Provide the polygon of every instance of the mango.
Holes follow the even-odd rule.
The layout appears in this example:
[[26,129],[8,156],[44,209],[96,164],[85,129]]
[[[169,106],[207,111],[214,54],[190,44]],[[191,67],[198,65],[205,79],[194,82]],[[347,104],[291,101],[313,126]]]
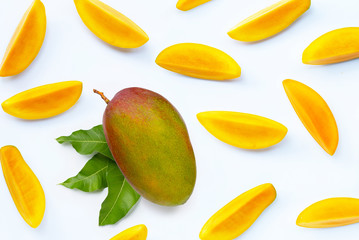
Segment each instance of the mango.
[[123,48],[137,48],[145,44],[149,39],[148,35],[136,24],[131,20],[124,15],[119,12],[111,7],[98,0],[74,0],[78,13],[86,26],[99,38],[107,43],[116,47]]
[[110,239],[111,240],[146,240],[148,231],[146,226],[142,224],[141,225],[137,225],[126,230],[122,232]]
[[320,65],[331,64],[351,60],[359,57],[359,27],[348,27],[331,31],[321,36],[312,42],[304,51],[302,57],[303,64]]
[[248,42],[264,40],[265,39],[274,36],[288,27],[300,17],[304,13],[309,9],[311,4],[311,0],[283,0],[273,5],[268,7],[249,17],[239,23],[228,32],[228,35],[232,38],[236,40]]
[[323,98],[311,88],[304,84],[297,81],[288,79],[283,81],[283,85],[286,93],[296,113],[308,131],[321,147],[330,155],[334,155],[338,145],[339,135],[337,125],[334,117],[329,107]]
[[303,211],[298,217],[296,222],[298,226],[309,228],[326,228],[343,226],[359,222],[359,199],[355,198],[330,198],[315,203],[310,206]]
[[34,0],[33,2],[24,15],[22,19],[17,27],[7,48],[1,64],[0,65],[0,77],[4,77],[11,76],[18,74],[24,71],[33,61],[36,57],[40,50],[43,43],[45,37],[46,27],[46,17],[45,8],[43,4],[40,0]]
[[66,81],[57,83],[49,84],[30,89],[17,94],[3,102],[1,106],[5,112],[15,117],[28,120],[35,120],[49,118],[60,114],[71,108],[78,100],[82,92],[82,82],[78,81]]
[[177,9],[184,11],[187,11],[192,9],[198,6],[208,2],[212,0],[178,0],[177,5],[176,4]]
[[207,112],[203,112],[196,115],[200,123],[215,137],[224,142],[233,146],[245,149],[260,149],[272,146],[280,142],[286,135],[288,130],[284,125],[270,119],[255,115],[237,112],[219,111],[211,111]]
[[0,149],[0,160],[5,180],[16,207],[24,220],[28,224],[33,228],[37,228],[40,224],[43,218],[45,210],[45,197],[43,189],[37,177],[26,163],[23,158],[19,150],[13,146],[5,146]]
[[103,93],[97,91],[108,104],[103,116],[103,123],[104,131],[109,148],[119,167],[129,183],[140,195],[152,202],[160,205],[173,206],[184,204],[189,198],[193,191],[196,179],[196,168],[195,157],[186,126],[181,116],[172,104],[162,96],[150,90],[139,88],[127,88],[117,93],[111,101],[104,97]]
[[232,240],[238,237],[248,229],[268,206],[276,199],[276,191],[272,184],[268,183],[256,187],[242,194],[223,207],[210,218],[203,227],[199,236],[201,240]]
[[156,62],[158,65],[170,71],[196,78],[215,80],[227,80],[240,77],[241,73],[241,68],[234,59],[222,51],[212,47],[200,44],[192,43],[181,43],[169,47],[163,50],[157,57]]

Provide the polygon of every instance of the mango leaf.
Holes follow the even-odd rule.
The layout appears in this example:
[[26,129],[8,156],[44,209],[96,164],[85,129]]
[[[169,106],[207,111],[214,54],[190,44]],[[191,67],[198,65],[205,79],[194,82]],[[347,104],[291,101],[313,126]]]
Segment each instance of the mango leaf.
[[97,190],[101,190],[107,187],[106,175],[109,164],[114,162],[110,159],[100,154],[96,154],[90,159],[78,174],[74,177],[68,179],[64,182],[60,184],[71,189],[77,189],[86,192],[92,192]]
[[99,219],[99,225],[102,226],[116,223],[117,222],[124,217],[137,202],[139,200],[140,196],[129,184],[124,177],[117,165],[113,161],[109,165],[107,173],[108,195],[102,204],[101,207]]
[[108,147],[105,137],[102,125],[98,125],[89,130],[81,130],[74,132],[69,136],[63,136],[56,139],[60,144],[65,143],[70,143],[75,149],[79,153],[85,155],[89,155],[95,153],[100,153],[105,156],[109,158],[113,159],[112,155]]

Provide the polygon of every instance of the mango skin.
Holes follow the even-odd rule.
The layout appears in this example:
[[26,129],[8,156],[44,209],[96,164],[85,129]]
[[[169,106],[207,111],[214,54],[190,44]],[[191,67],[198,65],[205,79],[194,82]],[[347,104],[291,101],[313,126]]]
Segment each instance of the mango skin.
[[359,27],[348,27],[334,30],[327,33],[321,36],[312,42],[304,51],[302,57],[302,61],[304,64],[317,65],[321,65],[337,63],[354,59],[359,57]]
[[45,8],[43,4],[40,0],[34,0],[22,18],[16,29],[8,46],[5,53],[1,64],[0,65],[0,77],[6,77],[16,75],[22,72],[31,64],[38,54],[42,46],[45,37],[46,29],[46,17]]
[[142,224],[141,224],[133,227],[129,228],[113,237],[109,240],[146,240],[147,238],[148,230],[146,226]]
[[326,228],[343,226],[359,222],[359,199],[355,198],[345,198],[331,198],[319,201],[311,205],[301,212],[297,219],[296,224],[299,226],[309,228]]
[[152,91],[140,88],[127,88],[117,93],[113,99],[109,102],[103,116],[103,125],[106,139],[112,154],[125,177],[135,190],[145,198],[154,203],[167,206],[173,206],[184,204],[188,199],[193,191],[196,179],[196,166],[194,154],[185,123],[176,109],[162,96]]
[[241,73],[241,69],[237,62],[232,57],[220,50],[206,45],[194,43],[179,43],[171,46],[163,50],[156,58],[156,64],[170,71],[196,78],[214,80],[227,80],[240,77]]
[[258,41],[274,36],[288,27],[310,8],[311,0],[282,0],[270,6],[247,18],[239,23],[228,32],[228,35],[232,38],[236,40],[247,42]]

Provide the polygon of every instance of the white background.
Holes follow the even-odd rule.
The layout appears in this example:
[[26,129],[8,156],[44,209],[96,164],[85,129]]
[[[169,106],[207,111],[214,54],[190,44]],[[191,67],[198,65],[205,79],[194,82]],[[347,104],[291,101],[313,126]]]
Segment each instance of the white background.
[[[329,229],[307,229],[296,226],[295,221],[299,213],[310,204],[329,197],[359,197],[359,73],[358,60],[327,66],[308,66],[301,63],[301,53],[309,43],[326,32],[340,27],[359,26],[359,0],[313,0],[311,9],[289,28],[275,37],[259,43],[248,44],[234,41],[225,33],[242,19],[275,2],[275,0],[214,0],[185,13],[175,8],[176,0],[106,0],[105,2],[129,17],[148,33],[150,40],[145,46],[134,50],[119,50],[108,45],[100,40],[86,28],[78,15],[72,0],[44,0],[47,16],[47,31],[45,40],[39,55],[27,70],[18,76],[0,79],[0,102],[23,90],[45,84],[69,80],[81,80],[84,84],[83,94],[78,103],[66,113],[50,119],[38,121],[25,121],[17,119],[0,111],[0,145],[14,145],[18,147],[29,165],[38,177],[45,191],[47,204],[45,215],[42,224],[36,229],[32,229],[22,220],[12,200],[4,180],[0,176],[0,240],[108,239],[130,226],[142,223],[146,224],[149,230],[148,240],[190,240],[197,239],[202,226],[211,215],[228,202],[243,192],[262,183],[270,182],[277,188],[278,198],[239,239],[312,240],[357,240],[359,233],[359,224]],[[133,86],[144,87],[160,93],[173,103],[185,119],[196,155],[198,175],[195,191],[186,205],[174,208],[159,207],[142,199],[131,214],[114,226],[98,227],[99,208],[108,191],[91,194],[70,190],[57,184],[76,174],[89,158],[78,155],[71,147],[58,144],[54,139],[80,129],[88,129],[101,123],[105,104],[98,96],[92,93],[93,88],[104,91],[110,99],[118,90]],[[280,122],[289,128],[288,135],[281,143],[267,150],[249,151],[235,148],[217,140],[200,125],[196,118],[196,113],[209,110],[226,110],[257,114]],[[159,52],[170,45],[183,42],[193,42],[206,44],[220,49],[231,55],[242,66],[242,76],[232,81],[222,82],[202,80],[179,75],[158,67],[154,61]],[[313,139],[303,126],[291,106],[282,87],[282,79],[293,78],[311,86],[326,100],[336,118],[340,135],[340,141],[336,154],[332,157],[325,153]],[[0,0],[0,56],[4,53],[7,45],[20,19],[32,0]]]

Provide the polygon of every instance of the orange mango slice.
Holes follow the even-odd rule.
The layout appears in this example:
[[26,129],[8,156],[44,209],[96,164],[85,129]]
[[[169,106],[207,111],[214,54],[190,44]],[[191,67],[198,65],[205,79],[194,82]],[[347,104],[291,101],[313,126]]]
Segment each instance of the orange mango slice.
[[280,142],[287,134],[287,128],[283,125],[273,120],[256,115],[236,112],[218,111],[211,111],[207,112],[203,112],[196,115],[200,123],[215,137],[224,142],[233,146],[245,149],[263,149],[274,145]]
[[206,45],[193,43],[181,43],[169,47],[163,50],[157,57],[156,62],[158,65],[168,70],[181,74],[196,78],[215,80],[227,80],[237,78],[241,75],[241,68],[234,59],[222,51]]
[[212,1],[210,0],[179,0],[177,3],[176,7],[180,10],[185,11],[190,10],[194,8],[207,2]]
[[26,69],[32,62],[36,57],[41,48],[43,42],[45,37],[46,27],[46,16],[45,9],[43,3],[39,0],[35,0],[28,9],[24,15],[15,32],[8,46],[0,66],[0,76],[3,77],[12,76],[20,73]]
[[276,198],[276,191],[272,184],[267,183],[256,187],[240,195],[222,208],[209,219],[203,227],[199,235],[201,240],[232,240],[236,238],[246,231],[256,220],[261,214]]
[[148,231],[146,226],[142,224],[130,228],[122,232],[110,239],[111,240],[146,240]]
[[45,194],[39,181],[28,165],[27,165],[18,149],[13,146],[5,146],[0,149],[0,159],[4,177],[13,200],[20,214],[23,218],[31,227],[35,228],[39,226],[43,218],[45,210]]
[[298,226],[310,228],[326,228],[343,226],[359,222],[359,199],[353,198],[330,198],[315,203],[310,206],[303,211],[298,217],[296,222]]
[[302,56],[302,60],[304,64],[319,65],[331,64],[335,63],[351,60],[359,57],[359,27],[348,27],[334,30],[327,33],[321,36],[312,42],[304,51]]
[[128,18],[116,10],[109,6],[98,0],[74,0],[78,13],[86,26],[98,37],[107,43],[116,47],[125,48],[136,48],[141,46],[145,44],[149,39],[146,33],[136,24]]
[[236,40],[248,42],[255,41],[259,41],[268,38],[277,34],[287,28],[305,12],[310,8],[311,2],[310,0],[283,0],[271,6],[270,6],[251,16],[239,23],[228,32],[228,35],[232,38]]
[[82,83],[79,81],[67,81],[40,86],[17,94],[3,102],[1,106],[6,113],[18,118],[30,120],[34,120],[48,118],[55,116],[64,112],[71,108],[78,100],[82,92]]
[[293,107],[303,124],[312,136],[318,143],[328,154],[333,155],[337,148],[339,137],[337,125],[334,117],[329,107],[323,98],[316,92],[311,88],[300,82],[293,80],[284,80],[283,85],[287,95]]

